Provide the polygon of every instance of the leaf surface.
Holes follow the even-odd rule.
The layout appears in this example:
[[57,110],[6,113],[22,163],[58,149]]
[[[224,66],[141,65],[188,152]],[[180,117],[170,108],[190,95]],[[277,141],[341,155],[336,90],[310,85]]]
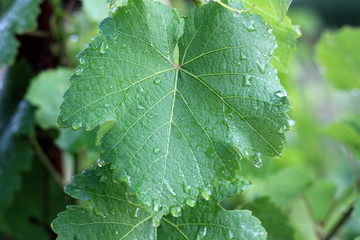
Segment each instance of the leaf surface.
[[[147,208],[162,215],[168,213],[171,207],[183,205],[187,199],[194,200],[200,191],[205,198],[209,198],[211,187],[216,178],[235,179],[236,171],[239,167],[237,152],[250,157],[256,157],[262,155],[275,156],[280,154],[285,137],[284,133],[289,127],[286,113],[289,108],[287,94],[280,84],[273,67],[269,62],[275,46],[274,36],[268,32],[268,28],[258,15],[246,14],[236,17],[228,10],[213,2],[196,9],[182,22],[176,13],[158,2],[134,0],[100,23],[100,35],[79,56],[80,65],[71,79],[72,84],[65,96],[58,122],[61,127],[85,128],[90,129],[107,121],[116,120],[115,126],[105,134],[102,141],[100,165],[111,163],[117,180],[125,180],[130,185],[129,192],[136,193]],[[179,50],[178,58],[173,55],[176,44]],[[241,8],[241,3],[237,2],[232,7]]]
[[17,34],[21,34],[27,31],[32,30],[36,28],[36,18],[40,11],[39,6],[41,0],[15,0],[13,1],[8,1],[13,3],[8,5],[7,3],[6,10],[0,12],[0,33],[1,31],[0,40],[0,66],[4,64],[12,64],[15,58],[17,50],[19,44],[15,36]]
[[295,47],[296,39],[301,35],[297,29],[292,25],[290,18],[286,16],[287,11],[292,1],[290,0],[259,0],[255,1],[249,0],[243,0],[244,4],[248,7],[251,7],[255,2],[256,6],[252,11],[252,12],[260,15],[272,28],[272,32],[276,38],[278,46],[274,53],[274,57],[271,62],[273,65],[279,72],[286,73],[292,56],[292,52],[296,49]]
[[[110,166],[105,166],[101,168],[95,166],[84,171],[82,175],[78,175],[74,178],[74,182],[66,187],[66,192],[76,198],[83,199],[90,202],[90,207],[70,206],[66,212],[60,213],[57,219],[52,223],[52,227],[55,232],[59,234],[58,240],[69,239],[86,239],[91,240],[106,239],[110,240],[115,239],[167,239],[171,240],[180,239],[222,239],[250,239],[259,240],[266,239],[266,233],[256,218],[252,216],[250,211],[244,210],[225,211],[218,205],[216,200],[202,201],[201,205],[196,208],[186,207],[180,217],[165,216],[161,221],[160,227],[154,227],[151,218],[151,213],[142,206],[135,196],[129,195],[126,191],[127,186],[123,183],[112,183]],[[181,214],[180,209],[175,208],[172,212],[175,214]]]
[[336,32],[332,32],[328,31],[323,34],[316,47],[316,58],[319,65],[323,67],[325,78],[328,79],[331,84],[340,89],[349,89],[356,88],[360,89],[360,50],[357,46],[360,38],[360,28],[345,27]]
[[74,71],[70,69],[61,68],[57,68],[59,69],[45,71],[38,75],[33,79],[31,83],[28,91],[26,95],[26,99],[34,106],[39,107],[35,112],[36,121],[38,125],[44,129],[48,129],[56,126],[56,122],[60,111],[60,105],[62,101],[62,97],[65,91],[69,85],[68,78]]

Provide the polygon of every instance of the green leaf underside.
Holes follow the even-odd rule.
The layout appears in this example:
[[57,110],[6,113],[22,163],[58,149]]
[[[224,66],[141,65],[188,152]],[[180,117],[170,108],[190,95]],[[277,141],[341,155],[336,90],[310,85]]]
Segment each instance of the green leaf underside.
[[252,12],[260,15],[271,27],[274,35],[278,44],[278,48],[275,50],[273,59],[271,61],[274,67],[280,72],[286,73],[292,56],[292,52],[296,49],[295,45],[296,43],[296,39],[301,35],[294,28],[289,17],[286,16],[287,11],[292,1],[290,0],[275,1],[273,0],[259,0],[255,1],[249,0],[244,0],[245,7],[251,7],[255,2],[256,6],[252,11]]
[[59,69],[45,71],[32,80],[31,84],[27,93],[26,98],[30,103],[38,108],[35,113],[37,124],[43,128],[43,129],[47,129],[56,126],[56,121],[60,111],[59,107],[62,101],[63,94],[69,85],[68,78],[73,72],[71,69],[61,68],[57,68]]
[[322,36],[316,47],[316,58],[320,66],[324,67],[325,77],[336,87],[340,89],[349,89],[356,88],[360,89],[360,49],[353,46],[357,46],[360,38],[360,28],[344,27],[343,29],[337,32],[325,32]]
[[[274,69],[269,62],[275,47],[274,37],[268,33],[268,28],[258,15],[246,14],[236,17],[228,10],[213,2],[196,9],[183,21],[179,19],[176,12],[157,2],[134,0],[100,23],[100,35],[78,57],[81,64],[71,79],[72,85],[66,93],[58,121],[59,126],[77,129],[83,126],[89,129],[109,120],[116,120],[114,127],[105,134],[102,140],[100,165],[111,163],[117,180],[127,180],[130,192],[135,192],[148,209],[165,214],[170,211],[170,207],[182,205],[188,200],[195,200],[199,191],[206,197],[210,194],[210,188],[217,176],[227,179],[234,179],[239,165],[234,149],[249,157],[259,154],[274,156],[279,155],[285,140],[284,132],[289,128],[286,112],[290,106],[285,91],[280,84]],[[171,56],[177,42],[179,47],[179,65],[173,64],[178,61]],[[242,8],[241,3],[233,3],[233,7]]]
[[291,240],[295,239],[294,236],[294,231],[290,224],[290,220],[287,215],[283,213],[281,209],[276,205],[270,201],[270,198],[264,197],[257,199],[253,202],[245,206],[245,208],[250,210],[253,214],[255,216],[261,221],[262,225],[267,231],[268,235],[267,240]]
[[[193,208],[188,207],[184,209],[180,217],[167,216],[162,219],[159,227],[154,227],[151,220],[151,213],[141,206],[135,196],[127,194],[127,186],[123,183],[113,183],[111,179],[111,171],[109,166],[105,166],[101,168],[95,166],[84,171],[82,175],[78,175],[74,178],[74,182],[66,187],[66,192],[74,197],[86,200],[90,202],[90,207],[70,206],[67,211],[59,214],[58,218],[53,221],[52,226],[53,230],[58,234],[58,240],[69,239],[86,239],[90,240],[105,239],[109,240],[116,239],[170,239],[247,239],[255,240],[266,239],[266,232],[261,226],[259,220],[252,216],[250,211],[242,210],[227,211],[223,209],[217,204],[215,200],[203,201],[199,207]],[[180,210],[175,207],[174,214],[180,214]]]
[[41,0],[14,0],[12,4],[7,7],[6,11],[2,12],[0,16],[0,33],[1,31],[0,40],[0,66],[4,64],[10,64],[14,61],[16,54],[17,48],[19,44],[15,37],[16,34],[21,34],[28,30],[32,30],[36,28],[36,18],[40,11],[39,6]]

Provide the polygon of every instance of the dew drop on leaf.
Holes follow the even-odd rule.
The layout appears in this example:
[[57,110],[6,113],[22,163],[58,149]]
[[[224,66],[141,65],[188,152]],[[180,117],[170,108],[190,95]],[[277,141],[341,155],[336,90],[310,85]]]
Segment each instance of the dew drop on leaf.
[[260,156],[262,155],[259,153],[257,153],[257,159],[254,160],[254,164],[256,168],[261,168],[263,165],[263,163]]
[[156,147],[153,149],[154,153],[158,154],[160,151],[161,150],[157,147]]
[[206,236],[207,232],[207,227],[202,227],[199,231],[196,239],[198,240],[202,239]]
[[161,218],[157,217],[158,216],[153,216],[152,221],[154,227],[159,227]]
[[183,182],[183,188],[185,192],[185,193],[189,194],[190,192],[191,186],[189,185],[185,182]]
[[100,181],[101,182],[105,183],[107,180],[107,176],[101,176]]
[[154,84],[159,85],[161,83],[161,79],[158,78],[154,80]]
[[72,128],[74,131],[80,129],[82,127],[82,123],[80,122],[75,122],[72,126]]
[[254,21],[252,19],[250,22],[244,21],[243,23],[244,27],[248,30],[247,31],[251,32],[255,31]]
[[204,189],[200,189],[201,195],[207,200],[209,200],[211,195],[211,191],[207,188],[202,188]]
[[97,163],[100,168],[104,166],[105,163],[104,160],[103,160],[99,158],[97,161]]
[[270,34],[272,34],[273,30],[274,29],[270,28],[266,31]]
[[104,54],[108,48],[108,45],[104,42],[103,41],[100,47],[100,53],[103,53]]
[[191,207],[194,207],[196,204],[196,200],[192,199],[188,199],[190,198],[186,199],[186,204]]
[[250,87],[251,85],[252,76],[250,75],[246,75],[243,81],[243,87]]
[[105,216],[99,209],[95,208],[93,208],[93,211],[95,215],[100,217],[105,218]]
[[241,16],[241,12],[237,11],[235,11],[231,14],[235,17],[240,17]]
[[247,58],[242,51],[240,55],[240,60],[245,60]]
[[181,208],[179,207],[172,207],[170,211],[171,211],[171,214],[175,217],[180,217],[181,215]]

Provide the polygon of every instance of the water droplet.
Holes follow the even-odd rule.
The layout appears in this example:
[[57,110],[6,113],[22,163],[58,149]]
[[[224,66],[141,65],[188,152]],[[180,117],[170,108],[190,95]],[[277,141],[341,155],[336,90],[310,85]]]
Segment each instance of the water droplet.
[[288,94],[284,91],[278,91],[277,93],[276,91],[276,96],[280,97],[280,98],[288,96],[286,95]]
[[135,211],[134,217],[137,218],[138,217],[138,213],[139,209],[138,207]]
[[186,199],[186,204],[191,207],[194,207],[196,204],[196,200],[192,199],[188,199],[190,198]]
[[188,186],[186,182],[183,182],[183,188],[185,192],[185,193],[189,194],[190,192],[191,187],[189,184]]
[[180,217],[181,215],[181,208],[179,207],[172,207],[171,210],[171,214],[175,217]]
[[154,84],[159,85],[161,83],[161,79],[158,78],[154,80]]
[[154,153],[158,154],[160,151],[161,150],[157,147],[156,147],[153,149]]
[[207,200],[209,200],[210,199],[211,193],[210,189],[206,188],[202,188],[204,189],[200,189],[201,195]]
[[125,177],[127,182],[130,187],[131,184],[131,176],[127,174],[126,170],[125,172]]
[[141,105],[138,105],[138,109],[143,110],[145,109],[145,107]]
[[255,154],[257,155],[257,158],[254,162],[255,167],[257,168],[261,168],[263,165],[263,163],[261,159],[261,154],[259,153]]
[[278,44],[279,43],[275,42],[274,47],[274,49],[277,49],[278,48]]
[[247,22],[249,21],[244,21],[243,23],[244,27],[248,30],[247,31],[251,32],[255,31],[254,21],[252,19],[251,21]]
[[126,45],[124,44],[120,47],[122,48],[126,48]]
[[105,216],[99,209],[95,208],[93,208],[93,211],[95,215],[100,217],[105,218]]
[[187,118],[183,117],[179,119],[181,120],[182,121],[183,121]]
[[250,87],[251,85],[252,76],[250,75],[246,75],[243,81],[243,87]]
[[115,214],[117,210],[116,208],[112,208],[110,211],[111,216],[112,215],[116,215]]
[[148,50],[144,50],[143,53],[143,54],[147,54],[149,51]]
[[100,177],[100,182],[101,182],[105,183],[107,180],[107,176],[104,176],[104,175]]
[[153,208],[154,212],[158,212],[160,207],[160,201],[158,200],[154,200],[153,204]]
[[76,75],[81,75],[83,73],[83,69],[82,68],[78,68],[76,71]]
[[294,126],[296,122],[294,121],[296,120],[290,119],[289,118],[288,122],[290,126],[290,127]]
[[72,126],[72,128],[74,131],[80,129],[82,126],[82,122],[75,122]]
[[106,104],[103,106],[108,107],[110,106],[110,104]]
[[103,41],[100,47],[100,53],[103,53],[104,54],[108,48],[108,45],[104,42]]
[[154,228],[155,227],[159,227],[161,218],[155,216],[153,216],[152,220]]
[[104,166],[105,165],[105,161],[100,158],[97,160],[97,163],[100,168]]
[[279,133],[286,133],[284,132],[288,131],[288,127],[285,123],[279,130]]
[[265,62],[260,62],[259,60],[256,62],[260,71],[260,72],[264,74],[266,70],[266,66]]
[[207,227],[201,227],[201,229],[199,231],[196,239],[198,240],[202,239],[206,236],[207,232]]
[[231,14],[235,17],[240,17],[241,16],[241,12],[237,11],[235,11]]
[[229,239],[234,239],[234,236],[231,230],[229,230],[228,234],[229,232]]
[[80,57],[79,60],[80,65],[81,64],[85,64],[85,58],[84,57]]
[[245,60],[247,58],[242,51],[240,55],[240,60]]
[[272,34],[273,30],[274,29],[270,28],[266,31],[270,34]]

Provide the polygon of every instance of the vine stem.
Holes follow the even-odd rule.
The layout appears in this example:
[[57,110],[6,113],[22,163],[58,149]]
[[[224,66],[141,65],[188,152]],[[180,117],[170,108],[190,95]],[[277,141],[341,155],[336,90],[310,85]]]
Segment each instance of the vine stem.
[[34,148],[37,154],[45,167],[58,185],[62,188],[64,187],[64,182],[62,177],[57,171],[54,167],[50,160],[45,153],[41,147],[36,137],[35,132],[33,132],[30,136],[30,142]]
[[255,8],[256,4],[252,4],[254,5],[250,8],[245,10],[239,10],[231,7],[227,5],[222,2],[220,1],[222,0],[216,0],[214,1],[220,4],[220,5],[229,10],[234,11],[240,13],[244,13],[249,12],[253,10]]
[[343,215],[337,222],[328,234],[328,235],[323,238],[323,240],[329,240],[333,238],[331,237],[334,237],[338,231],[342,226],[344,224],[345,224],[348,219],[351,215],[352,212],[354,208],[353,204],[352,203],[348,209],[347,209]]

